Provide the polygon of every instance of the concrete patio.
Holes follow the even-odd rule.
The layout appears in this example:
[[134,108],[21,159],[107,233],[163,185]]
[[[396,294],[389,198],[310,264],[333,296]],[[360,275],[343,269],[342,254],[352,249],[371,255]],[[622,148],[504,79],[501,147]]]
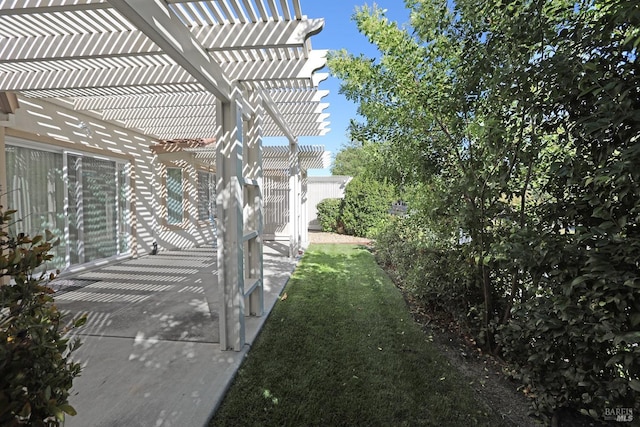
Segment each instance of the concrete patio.
[[[79,414],[66,419],[65,427],[117,426],[201,426],[206,424],[222,397],[295,267],[295,261],[288,257],[288,246],[267,242],[264,247],[264,289],[265,313],[262,317],[246,317],[246,344],[240,353],[220,350],[217,313],[210,314],[203,286],[206,282],[217,289],[215,249],[203,247],[180,251],[170,251],[131,260],[63,278],[53,283],[57,290],[55,298],[58,308],[72,316],[88,312],[88,322],[74,333],[84,342],[73,357],[83,365],[82,375],[75,380],[70,401]],[[218,306],[217,300],[211,306]]]

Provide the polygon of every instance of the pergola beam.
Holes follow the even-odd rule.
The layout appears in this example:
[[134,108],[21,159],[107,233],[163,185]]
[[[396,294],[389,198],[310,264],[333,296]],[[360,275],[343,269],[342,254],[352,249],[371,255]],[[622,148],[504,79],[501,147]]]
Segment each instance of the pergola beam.
[[[277,128],[280,129],[284,136],[288,138],[290,142],[291,141],[297,141],[297,137],[287,122],[283,118],[281,113],[279,112],[277,104],[274,102],[270,95],[267,91],[262,91],[260,95],[263,101],[263,106],[268,116],[270,117]],[[265,134],[266,132],[267,124],[264,124],[265,130]]]
[[329,107],[329,103],[310,103],[288,104],[281,103],[277,105],[279,109],[284,115],[295,114],[320,114]]
[[192,126],[189,130],[185,131],[184,128],[177,126],[150,128],[140,129],[144,132],[155,136],[159,139],[167,140],[180,139],[186,139],[199,138],[205,136],[215,135],[218,127],[212,123],[211,125],[201,126]]
[[194,26],[191,31],[207,50],[213,51],[246,49],[283,48],[303,47],[306,40],[311,36],[321,31],[324,25],[324,19],[308,19],[299,21],[273,21],[254,23],[244,23],[228,24],[226,30],[221,32],[219,26]]
[[[324,123],[323,127],[319,128],[315,125],[300,124],[295,126],[293,125],[288,126],[289,130],[293,134],[297,134],[309,136],[320,136],[324,135],[331,129],[327,127],[330,123]],[[282,131],[278,124],[271,122],[266,122],[263,127],[264,136],[282,136]]]
[[146,108],[114,109],[103,110],[103,118],[107,120],[122,120],[126,121],[130,120],[153,119],[168,119],[190,117],[208,117],[215,116],[215,105],[199,104],[201,105],[184,105]]
[[15,7],[11,9],[0,9],[0,16],[22,15],[24,14],[45,13],[65,12],[83,10],[88,10],[105,9],[110,7],[106,2],[106,0],[77,0],[72,3],[63,1],[58,5],[43,4],[45,3],[40,1],[22,2],[24,7]]
[[[57,69],[19,73],[1,73],[5,78],[4,88],[10,91],[33,90],[53,90],[63,87],[67,89],[75,88],[138,86],[184,84],[193,83],[203,83],[195,80],[193,75],[181,65],[151,65],[132,67],[122,67],[85,69],[78,66],[78,69]],[[325,51],[318,51],[308,59],[290,60],[273,60],[258,62],[245,62],[229,63],[219,68],[232,80],[240,80],[244,81],[257,80],[309,79],[315,70],[324,66],[326,62]]]
[[144,33],[177,63],[187,70],[189,74],[219,99],[229,103],[231,99],[231,84],[219,64],[215,62],[188,30],[167,7],[160,6],[160,2],[152,1],[120,0],[110,0],[109,3]]
[[32,61],[57,60],[87,58],[103,58],[137,54],[157,54],[162,52],[160,48],[151,41],[142,31],[130,31],[103,33],[93,33],[18,37],[7,39],[0,48],[0,63],[10,63]]
[[276,103],[290,103],[313,102],[311,103],[320,102],[322,98],[323,98],[329,94],[329,90],[312,90],[303,92],[285,91],[281,91],[274,93],[271,99]]
[[133,86],[171,85],[178,84],[196,83],[192,75],[182,67],[174,65],[118,68],[60,70],[32,71],[34,72],[5,74],[3,80],[3,87],[10,91],[40,90],[77,89],[97,87],[103,88]]
[[216,105],[216,100],[215,96],[207,92],[202,91],[200,92],[178,93],[155,94],[120,96],[102,96],[77,98],[75,101],[75,110],[107,110],[130,109],[155,108],[159,110],[168,107],[210,105]]
[[[162,50],[140,30],[114,32],[55,35],[46,35],[34,37],[15,37],[7,39],[0,47],[0,63],[12,63],[37,60],[57,60],[87,58],[107,58],[125,55],[149,55],[162,53]],[[321,30],[324,24],[323,18],[299,21],[262,22],[253,24],[229,24],[225,31],[220,31],[220,25],[196,26],[191,28],[190,31],[206,51],[224,51],[257,50],[271,48],[301,48],[307,38]],[[32,49],[39,45],[41,49]]]

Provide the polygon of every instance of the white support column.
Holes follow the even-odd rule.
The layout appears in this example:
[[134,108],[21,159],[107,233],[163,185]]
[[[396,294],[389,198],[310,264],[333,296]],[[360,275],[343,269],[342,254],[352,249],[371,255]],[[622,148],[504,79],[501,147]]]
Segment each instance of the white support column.
[[301,170],[302,177],[301,184],[301,216],[301,243],[305,250],[309,243],[308,224],[309,224],[308,213],[308,179],[307,170]]
[[297,141],[290,141],[289,146],[289,222],[290,244],[290,257],[293,258],[297,256],[300,243],[299,220],[300,203],[299,194],[299,175],[300,171],[299,164],[299,150]]
[[241,110],[236,100],[232,98],[231,102],[219,102],[217,108],[217,121],[221,126],[217,139],[216,159],[217,179],[217,248],[218,282],[221,299],[219,319],[220,323],[220,344],[222,349],[240,351],[245,343],[244,312],[244,278],[243,229],[242,168],[243,129]]
[[258,106],[246,123],[246,133],[244,173],[245,180],[244,197],[244,208],[245,222],[244,226],[245,242],[245,283],[247,287],[245,294],[245,315],[260,316],[264,313],[263,240],[262,167],[262,145],[261,124],[263,109],[258,102]]

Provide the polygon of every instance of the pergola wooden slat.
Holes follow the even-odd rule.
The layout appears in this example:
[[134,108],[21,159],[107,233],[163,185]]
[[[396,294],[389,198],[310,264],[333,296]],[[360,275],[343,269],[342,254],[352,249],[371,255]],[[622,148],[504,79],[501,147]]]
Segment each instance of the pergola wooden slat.
[[[222,348],[240,350],[244,344],[244,314],[262,314],[262,240],[261,222],[262,136],[284,136],[289,141],[287,166],[292,174],[290,180],[292,218],[300,214],[300,159],[298,155],[298,137],[324,135],[328,130],[326,103],[319,103],[327,92],[317,89],[324,76],[316,73],[326,63],[326,51],[312,51],[309,38],[323,29],[323,19],[310,19],[302,14],[300,0],[48,0],[0,0],[0,92],[16,92],[24,99],[42,99],[160,140],[217,138],[216,156],[218,207],[218,279],[223,295],[220,310]],[[207,292],[218,292],[207,285]]]

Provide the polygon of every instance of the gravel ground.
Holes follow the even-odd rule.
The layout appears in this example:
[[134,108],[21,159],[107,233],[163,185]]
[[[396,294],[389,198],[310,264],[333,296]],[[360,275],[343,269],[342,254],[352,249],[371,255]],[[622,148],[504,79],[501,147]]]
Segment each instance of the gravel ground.
[[371,243],[370,239],[359,237],[344,235],[333,233],[317,231],[309,231],[309,243],[332,243],[355,244],[360,244],[367,245]]

